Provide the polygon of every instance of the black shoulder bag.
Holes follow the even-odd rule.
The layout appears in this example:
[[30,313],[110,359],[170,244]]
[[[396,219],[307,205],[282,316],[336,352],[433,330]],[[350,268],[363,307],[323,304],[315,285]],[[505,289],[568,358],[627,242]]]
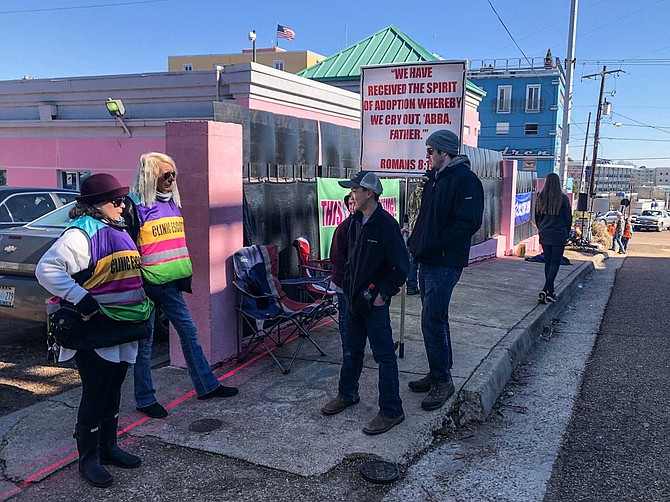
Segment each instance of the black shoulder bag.
[[149,320],[133,322],[127,321],[117,321],[110,318],[101,312],[96,313],[88,322],[83,320],[81,314],[71,302],[60,301],[59,308],[49,314],[49,330],[48,337],[53,338],[58,345],[67,348],[77,350],[84,350],[108,347],[149,338],[151,334],[151,329]]

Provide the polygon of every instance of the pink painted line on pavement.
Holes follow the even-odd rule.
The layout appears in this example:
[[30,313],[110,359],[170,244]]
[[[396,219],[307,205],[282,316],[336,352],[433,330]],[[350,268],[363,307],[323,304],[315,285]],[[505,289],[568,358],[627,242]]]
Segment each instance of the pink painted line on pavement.
[[[20,492],[31,484],[39,481],[42,477],[54,472],[61,468],[66,466],[79,457],[76,451],[67,456],[50,464],[46,467],[26,478],[20,485],[0,494],[0,501],[4,501]],[[267,351],[259,354],[228,372],[218,377],[219,382],[229,378],[258,360],[268,355]],[[116,435],[119,436],[132,430],[151,419],[146,416],[123,427]],[[171,409],[196,395],[195,391],[190,391],[171,402],[164,408]],[[325,326],[335,321],[330,319],[311,328],[314,329]],[[296,335],[283,342],[288,344],[300,337]],[[275,346],[270,350],[274,351],[277,347]]]

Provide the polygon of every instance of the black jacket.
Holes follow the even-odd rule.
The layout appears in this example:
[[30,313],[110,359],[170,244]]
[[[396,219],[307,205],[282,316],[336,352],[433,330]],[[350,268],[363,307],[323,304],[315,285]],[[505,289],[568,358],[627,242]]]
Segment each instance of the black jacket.
[[352,216],[348,234],[348,259],[345,266],[343,289],[349,308],[353,314],[364,314],[372,303],[363,299],[363,293],[370,284],[374,284],[374,296],[381,293],[384,298],[389,298],[398,293],[405,281],[409,270],[409,259],[406,247],[396,220],[379,204],[366,223],[362,224],[363,213],[359,210]]
[[478,177],[470,169],[470,162],[467,156],[458,156],[438,174],[435,170],[427,172],[428,180],[424,187],[420,211],[413,231],[408,242],[410,249],[415,261],[452,267],[464,267],[468,265],[472,236],[481,228],[484,203],[484,197],[482,184]]
[[544,245],[566,245],[568,236],[572,225],[572,211],[568,197],[563,193],[562,204],[558,215],[540,214],[536,212],[535,219],[538,229],[540,243]]
[[348,249],[348,231],[353,217],[349,216],[342,222],[338,226],[334,232],[330,250],[330,260],[332,264],[332,275],[331,280],[336,286],[341,288],[344,280],[345,266],[347,261]]

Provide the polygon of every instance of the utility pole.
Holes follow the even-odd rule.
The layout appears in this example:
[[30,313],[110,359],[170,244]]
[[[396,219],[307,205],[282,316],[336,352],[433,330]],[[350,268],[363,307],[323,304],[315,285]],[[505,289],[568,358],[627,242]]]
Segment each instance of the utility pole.
[[591,209],[593,206],[593,200],[596,194],[595,180],[597,163],[598,146],[601,118],[602,118],[604,90],[606,75],[610,73],[619,73],[621,69],[607,71],[606,66],[603,66],[602,72],[584,76],[583,78],[601,77],[601,82],[594,135],[594,145],[592,162],[592,166],[590,174],[589,193],[591,200]]
[[586,160],[586,155],[588,139],[590,126],[591,116],[591,112],[589,112],[588,116],[586,132],[584,144],[583,155],[581,166],[580,181],[579,180],[578,192],[579,194],[583,193],[583,185],[584,175]]
[[578,0],[571,0],[570,23],[570,27],[568,39],[568,50],[565,67],[566,67],[566,92],[564,101],[565,107],[563,115],[559,165],[559,176],[561,181],[561,185],[565,187],[565,181],[569,139],[570,133],[570,124],[572,103],[573,83],[573,68],[575,61],[575,47],[576,35],[577,13]]

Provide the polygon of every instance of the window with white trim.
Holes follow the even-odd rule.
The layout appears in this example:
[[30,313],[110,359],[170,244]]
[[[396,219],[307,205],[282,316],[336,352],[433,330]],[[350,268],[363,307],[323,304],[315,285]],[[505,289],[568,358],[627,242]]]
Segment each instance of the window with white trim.
[[496,135],[508,135],[509,133],[509,122],[500,122],[496,123]]
[[273,60],[273,67],[278,70],[284,71],[284,60]]
[[511,113],[511,97],[512,85],[503,85],[498,87],[496,113]]
[[182,64],[182,71],[193,71],[193,67],[192,64],[188,63],[186,64]]
[[525,109],[526,113],[540,113],[540,98],[541,86],[536,84],[532,84],[527,86],[526,95],[526,105]]

